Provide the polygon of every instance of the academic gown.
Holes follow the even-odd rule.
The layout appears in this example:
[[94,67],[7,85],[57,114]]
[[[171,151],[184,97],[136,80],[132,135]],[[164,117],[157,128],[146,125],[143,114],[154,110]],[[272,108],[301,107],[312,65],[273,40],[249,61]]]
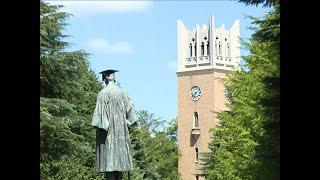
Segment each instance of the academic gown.
[[130,152],[130,139],[129,135],[128,126],[129,126],[136,122],[136,121],[133,103],[130,99],[125,91],[119,87],[115,85],[109,85],[105,87],[98,93],[96,106],[93,117],[92,121],[92,125],[96,127],[96,172],[126,171],[130,171],[133,169],[132,158]]

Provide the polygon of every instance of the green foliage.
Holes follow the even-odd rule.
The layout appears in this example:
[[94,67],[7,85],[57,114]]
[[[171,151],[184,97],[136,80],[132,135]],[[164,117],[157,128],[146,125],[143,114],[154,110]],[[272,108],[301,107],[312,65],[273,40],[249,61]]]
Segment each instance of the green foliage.
[[65,20],[70,14],[58,11],[61,6],[51,6],[41,0],[40,13],[40,105],[40,173],[41,179],[102,179],[96,173],[94,168],[95,134],[94,130],[91,126],[91,120],[92,112],[95,106],[96,94],[102,87],[92,71],[90,71],[86,53],[82,51],[68,52],[62,50],[67,47],[68,43],[62,40],[66,36],[61,33],[66,24]]
[[155,114],[149,112],[145,110],[141,110],[137,112],[138,117],[139,121],[138,120],[139,125],[147,129],[148,132],[152,135],[154,135],[159,132],[162,131],[165,125],[165,121],[160,118],[155,117]]
[[139,125],[132,128],[131,131],[132,152],[134,160],[134,170],[131,172],[133,179],[179,179],[178,166],[178,149],[176,141],[173,137],[176,133],[177,122],[175,119],[171,121],[169,126],[163,129],[165,122],[160,119],[155,117],[154,114],[148,112],[144,110],[137,112]]
[[172,120],[169,124],[168,128],[166,129],[166,133],[167,135],[171,140],[172,141],[176,143],[178,142],[177,127],[178,129],[178,122],[177,117],[176,119],[172,119]]
[[48,176],[43,176],[40,178],[46,180],[67,179],[78,179],[103,180],[105,179],[103,175],[104,174],[97,174],[91,164],[89,165],[91,166],[85,166],[82,164],[86,164],[87,159],[91,159],[95,157],[90,157],[90,158],[84,155],[80,157],[68,156],[64,156],[58,161],[55,160],[48,165],[49,164],[41,164],[40,168],[41,172],[47,172],[49,168],[52,175]]
[[[89,67],[88,59],[88,54],[82,50],[70,52],[64,50],[69,44],[62,39],[67,36],[62,33],[63,28],[67,25],[65,19],[71,15],[64,12],[59,12],[60,6],[53,6],[41,1],[40,12],[40,127],[40,177],[45,180],[84,179],[105,179],[103,174],[97,174],[94,167],[95,161],[95,130],[91,125],[92,114],[95,107],[97,93],[101,90],[102,85],[97,79],[94,73]],[[138,111],[139,122],[138,126],[130,127],[130,131],[132,144],[132,151],[134,162],[134,169],[130,174],[132,179],[178,179],[178,155],[176,135],[177,127],[176,120],[174,120],[167,126],[164,120],[155,117],[155,115],[146,111]],[[127,179],[127,172],[122,178]]]
[[95,133],[93,128],[91,128],[91,118],[87,115],[80,115],[73,109],[75,106],[61,99],[55,99],[41,98],[40,101],[41,108],[40,109],[40,155],[41,179],[68,179],[75,176],[72,174],[76,173],[80,177],[95,177],[96,175],[93,168],[94,162],[94,141]]
[[275,9],[271,12],[262,20],[255,19],[254,23],[259,25],[250,42],[243,42],[251,54],[243,58],[249,71],[244,70],[232,72],[223,82],[226,87],[229,102],[227,111],[219,112],[220,125],[212,129],[212,139],[209,145],[210,152],[205,155],[203,160],[205,164],[203,169],[208,179],[280,179],[279,169],[280,165],[280,127],[280,109],[279,105],[280,89],[279,79],[280,77],[280,55],[279,50],[280,36],[279,5],[275,5]]
[[281,5],[277,4],[274,6],[274,10],[267,14],[265,18],[263,19],[259,19],[255,17],[249,16],[253,21],[253,24],[258,25],[258,28],[251,28],[255,30],[255,32],[252,36],[252,39],[256,41],[273,43],[273,45],[278,46],[274,49],[275,51],[279,50],[280,46],[280,6]]
[[70,14],[63,12],[58,12],[59,8],[61,8],[61,6],[54,6],[50,5],[50,6],[46,3],[42,1],[40,1],[40,54],[43,55],[51,55],[56,53],[60,51],[68,45],[68,43],[63,41],[62,42],[62,38],[67,37],[66,36],[62,34],[62,30],[66,24],[65,19],[70,16]]
[[93,71],[89,69],[88,54],[82,50],[70,52],[62,51],[67,47],[68,43],[61,40],[66,36],[61,33],[66,24],[65,21],[69,14],[62,12],[58,12],[59,6],[53,6],[41,1],[40,12],[40,55],[40,95],[41,97],[65,99],[69,102],[79,106],[80,111],[87,114],[91,112],[95,102],[94,98],[97,91],[98,91],[103,87],[97,79]]
[[280,4],[280,0],[240,0],[237,2],[241,2],[246,4],[247,5],[254,5],[256,6],[260,4],[263,4],[264,7],[268,7],[273,6],[277,4]]

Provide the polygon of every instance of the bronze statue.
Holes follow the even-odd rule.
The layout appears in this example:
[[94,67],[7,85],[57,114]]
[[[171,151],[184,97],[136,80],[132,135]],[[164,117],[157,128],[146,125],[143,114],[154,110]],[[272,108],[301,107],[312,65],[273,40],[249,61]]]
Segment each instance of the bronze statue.
[[106,86],[98,93],[96,105],[92,121],[92,125],[96,128],[96,172],[106,172],[108,176],[108,179],[121,179],[122,172],[128,172],[133,169],[132,158],[130,152],[130,140],[128,127],[136,122],[136,121],[133,103],[125,91],[115,84],[115,72],[119,72],[116,70],[107,70],[101,72],[102,76],[102,80],[106,82]]

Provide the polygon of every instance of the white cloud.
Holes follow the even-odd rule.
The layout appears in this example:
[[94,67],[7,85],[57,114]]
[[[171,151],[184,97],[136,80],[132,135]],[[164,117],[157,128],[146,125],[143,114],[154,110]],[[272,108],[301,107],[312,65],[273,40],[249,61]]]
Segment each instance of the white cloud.
[[109,54],[116,53],[127,53],[125,54],[131,53],[133,52],[133,48],[131,44],[125,41],[117,42],[112,44],[110,43],[106,40],[102,38],[94,38],[96,39],[89,40],[88,43],[88,48],[96,52],[97,53],[105,53]]
[[169,61],[168,64],[167,63],[169,69],[172,70],[176,71],[177,69],[177,60],[171,60],[173,61]]
[[143,1],[55,1],[47,0],[45,1],[53,5],[64,5],[63,10],[76,16],[81,15],[93,14],[102,13],[119,13],[134,12],[138,13],[145,12],[149,10],[153,7],[153,2],[149,0]]

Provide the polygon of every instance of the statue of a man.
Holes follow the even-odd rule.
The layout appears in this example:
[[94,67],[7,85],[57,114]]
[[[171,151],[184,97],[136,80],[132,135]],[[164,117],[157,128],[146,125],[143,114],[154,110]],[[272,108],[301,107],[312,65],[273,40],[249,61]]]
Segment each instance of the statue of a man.
[[92,121],[92,125],[96,128],[96,172],[106,172],[108,176],[108,179],[121,179],[122,173],[120,172],[130,171],[133,169],[132,158],[130,154],[130,140],[128,127],[136,122],[135,114],[132,101],[131,101],[126,92],[115,84],[115,72],[119,72],[116,70],[108,70],[100,72],[103,80],[107,85],[98,93],[96,105]]

